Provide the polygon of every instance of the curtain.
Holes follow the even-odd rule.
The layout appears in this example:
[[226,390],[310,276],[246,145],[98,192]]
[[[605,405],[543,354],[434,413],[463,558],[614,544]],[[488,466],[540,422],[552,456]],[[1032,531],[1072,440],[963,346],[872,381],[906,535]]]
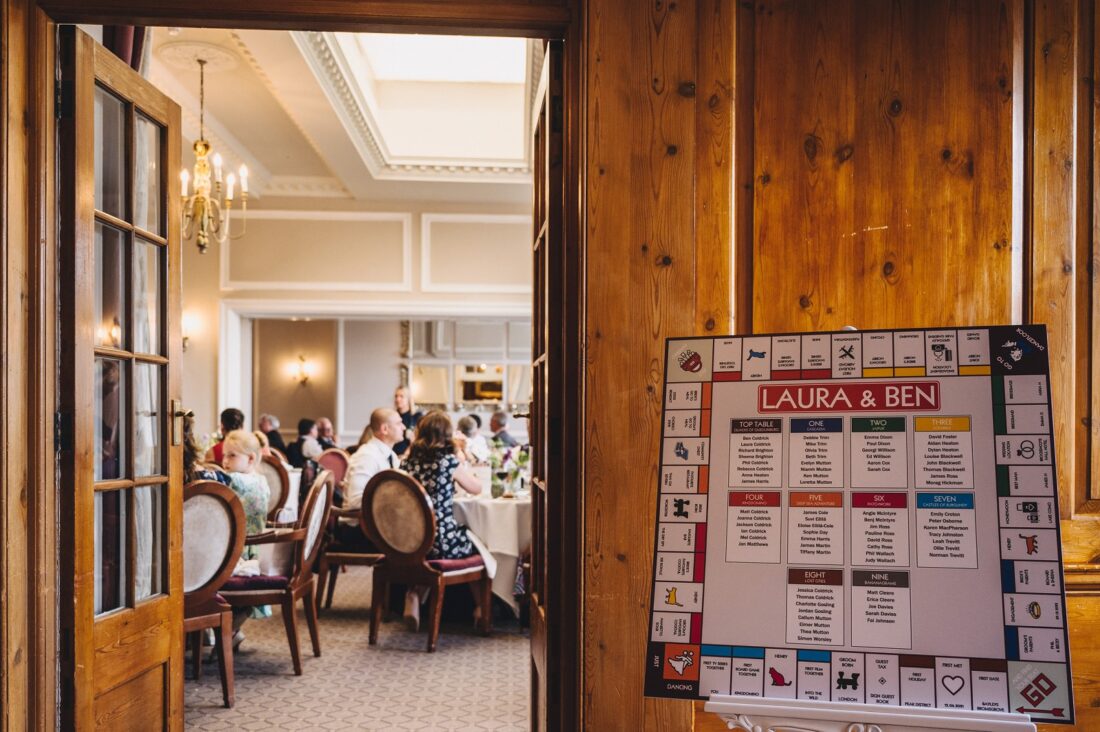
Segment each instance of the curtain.
[[105,47],[121,59],[136,71],[140,73],[146,33],[146,27],[106,25],[103,29],[103,43]]

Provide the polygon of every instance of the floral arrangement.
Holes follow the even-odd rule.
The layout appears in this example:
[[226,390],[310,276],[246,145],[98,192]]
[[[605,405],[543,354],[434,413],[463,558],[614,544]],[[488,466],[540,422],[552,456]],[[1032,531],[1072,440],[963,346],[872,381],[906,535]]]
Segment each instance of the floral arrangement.
[[492,493],[494,497],[507,493],[513,493],[524,490],[530,485],[531,474],[530,453],[530,445],[506,446],[494,439],[490,444],[489,464],[492,471]]

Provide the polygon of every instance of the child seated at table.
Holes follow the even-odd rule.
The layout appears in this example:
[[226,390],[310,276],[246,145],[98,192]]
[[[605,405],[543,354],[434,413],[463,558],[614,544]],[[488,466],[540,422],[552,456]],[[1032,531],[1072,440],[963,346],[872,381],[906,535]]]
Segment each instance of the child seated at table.
[[[270,490],[265,477],[257,472],[257,467],[262,458],[261,444],[254,434],[244,430],[234,430],[225,437],[223,452],[223,466],[230,478],[230,487],[240,498],[245,515],[245,524],[246,534],[260,533],[265,530]],[[246,547],[244,558],[249,559],[254,557],[255,547]]]
[[[255,471],[261,459],[261,444],[255,435],[243,429],[230,432],[225,438],[223,452],[223,466],[230,476],[230,487],[239,497],[244,510],[246,535],[260,533],[265,530],[270,490],[265,477]],[[269,618],[272,613],[269,606],[256,606],[251,608],[241,608],[234,611],[234,646],[238,645],[243,638],[240,628],[246,618]],[[257,547],[246,545],[234,573],[236,575],[254,576],[260,574]]]

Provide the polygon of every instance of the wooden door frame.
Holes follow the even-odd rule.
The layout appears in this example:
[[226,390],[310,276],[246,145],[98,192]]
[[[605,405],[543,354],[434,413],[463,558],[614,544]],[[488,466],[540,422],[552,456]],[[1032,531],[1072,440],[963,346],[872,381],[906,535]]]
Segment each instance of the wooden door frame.
[[558,636],[552,651],[561,673],[550,709],[558,712],[551,726],[562,729],[581,729],[584,550],[583,546],[585,289],[585,33],[580,0],[461,0],[447,3],[425,0],[365,2],[361,0],[268,0],[261,10],[253,0],[162,0],[156,4],[133,0],[0,0],[0,148],[3,152],[0,167],[0,244],[5,260],[5,277],[0,280],[0,327],[4,332],[4,372],[0,380],[0,588],[4,603],[0,611],[0,731],[55,728],[58,722],[59,659],[73,651],[61,646],[58,607],[58,491],[55,446],[68,435],[64,420],[55,423],[58,405],[57,319],[58,211],[55,108],[56,46],[57,23],[122,24],[248,28],[481,34],[563,39],[564,43],[564,235],[567,261],[563,347],[568,386],[567,411],[561,425],[565,501],[567,554],[555,573],[561,604],[555,608]]

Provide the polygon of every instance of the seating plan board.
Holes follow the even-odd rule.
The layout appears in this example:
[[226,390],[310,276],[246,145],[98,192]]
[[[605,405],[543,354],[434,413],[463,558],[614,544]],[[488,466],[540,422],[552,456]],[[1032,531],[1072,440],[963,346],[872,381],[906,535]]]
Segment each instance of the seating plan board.
[[669,339],[667,343],[646,689],[649,696],[695,699],[715,694],[1030,714],[1034,722],[1072,724],[1073,712],[1045,327],[1030,325],[918,330],[871,331]]

